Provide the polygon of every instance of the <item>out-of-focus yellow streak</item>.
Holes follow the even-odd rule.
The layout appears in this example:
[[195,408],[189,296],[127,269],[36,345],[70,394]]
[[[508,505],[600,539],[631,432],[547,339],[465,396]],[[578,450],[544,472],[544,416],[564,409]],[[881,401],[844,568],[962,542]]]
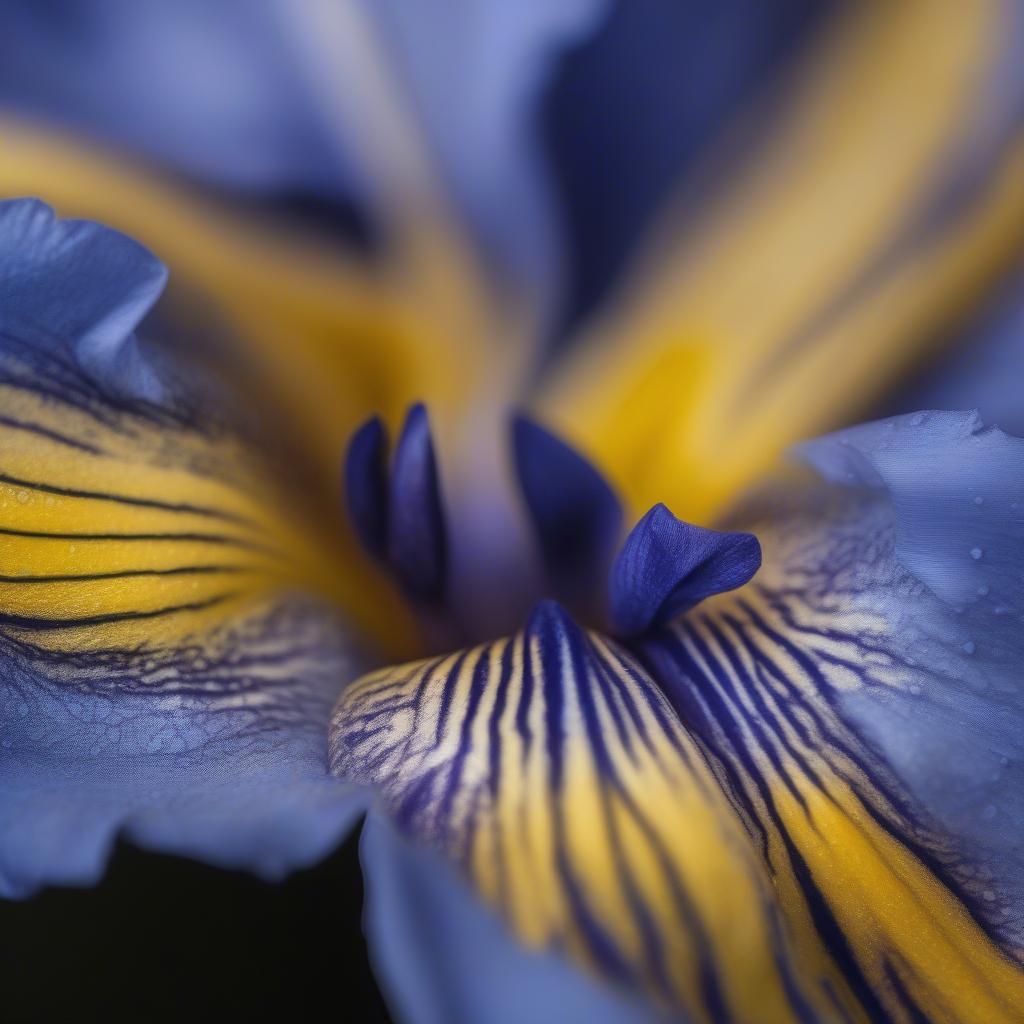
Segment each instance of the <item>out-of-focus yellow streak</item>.
[[[200,333],[198,354],[227,360],[225,382],[236,391],[235,397],[306,468],[302,478],[315,492],[301,496],[303,505],[317,509],[310,546],[320,541],[332,556],[317,572],[346,576],[331,589],[345,592],[345,609],[362,622],[368,595],[383,593],[344,528],[347,520],[339,504],[342,456],[351,431],[369,415],[379,413],[396,426],[410,401],[430,401],[436,425],[450,436],[475,395],[480,372],[494,373],[485,351],[498,332],[485,326],[492,314],[478,278],[464,265],[468,257],[438,225],[408,224],[405,236],[372,260],[359,259],[332,245],[241,214],[143,168],[22,124],[0,121],[0,196],[36,195],[53,204],[61,215],[86,217],[116,227],[147,245],[170,267],[170,285],[162,307]],[[397,625],[394,602],[384,601],[381,610],[395,628],[371,630],[378,636],[387,631],[397,651],[410,652],[407,624]],[[318,580],[305,581],[321,591]]]
[[922,210],[940,176],[961,159],[996,56],[1006,46],[999,3],[943,4],[905,0],[856,5],[839,19],[812,56],[786,120],[708,208],[700,223],[682,226],[673,218],[673,238],[659,237],[618,304],[573,351],[540,398],[543,414],[596,459],[621,488],[636,513],[661,500],[692,520],[712,520],[759,476],[773,469],[788,444],[853,419],[940,340],[943,326],[963,311],[1024,243],[1024,141],[1002,156],[961,213],[939,228],[908,242],[901,233],[922,220]]
[[188,189],[130,163],[18,123],[0,121],[0,195],[36,195],[53,204],[61,215],[87,217],[120,229],[150,247],[170,268],[169,306],[194,310],[210,348],[232,347],[269,419],[295,431],[305,453],[313,453],[333,481],[350,430],[371,413],[382,413],[396,421],[410,401],[424,398],[446,409],[465,403],[483,358],[479,342],[494,335],[481,326],[488,316],[477,283],[443,232],[424,225],[410,231],[401,250],[388,250],[376,261],[359,260],[334,247],[236,213]]

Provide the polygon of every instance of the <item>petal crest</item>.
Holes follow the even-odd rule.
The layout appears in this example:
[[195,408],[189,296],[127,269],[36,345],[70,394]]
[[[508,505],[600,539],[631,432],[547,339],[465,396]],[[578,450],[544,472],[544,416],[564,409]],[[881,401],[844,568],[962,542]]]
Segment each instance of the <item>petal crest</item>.
[[756,537],[750,534],[721,532],[694,526],[676,518],[663,504],[650,509],[631,532],[613,566],[610,583],[611,620],[616,632],[625,636],[640,635],[656,624],[662,624],[714,594],[738,588],[749,582],[760,566],[761,552]]

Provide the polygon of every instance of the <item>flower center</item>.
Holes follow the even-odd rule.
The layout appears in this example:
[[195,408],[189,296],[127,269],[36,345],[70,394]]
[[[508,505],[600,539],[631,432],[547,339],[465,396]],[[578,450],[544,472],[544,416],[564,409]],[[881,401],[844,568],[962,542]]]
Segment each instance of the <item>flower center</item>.
[[475,554],[473,570],[487,579],[489,586],[509,595],[506,621],[487,623],[484,635],[475,635],[471,616],[460,609],[450,553],[458,538],[452,536],[426,407],[418,403],[409,410],[393,450],[380,418],[372,418],[353,434],[346,453],[344,475],[346,503],[356,532],[366,550],[394,577],[421,617],[430,645],[444,650],[516,630],[522,622],[522,580],[532,580],[531,603],[555,597],[582,623],[624,635],[637,635],[711,595],[746,583],[760,566],[760,547],[752,535],[711,531],[680,522],[661,504],[651,509],[632,530],[616,556],[622,538],[623,510],[612,488],[596,468],[570,446],[524,416],[514,417],[509,430],[509,464],[533,540],[532,550],[510,553],[500,546],[516,542],[503,531],[485,531],[492,549]]

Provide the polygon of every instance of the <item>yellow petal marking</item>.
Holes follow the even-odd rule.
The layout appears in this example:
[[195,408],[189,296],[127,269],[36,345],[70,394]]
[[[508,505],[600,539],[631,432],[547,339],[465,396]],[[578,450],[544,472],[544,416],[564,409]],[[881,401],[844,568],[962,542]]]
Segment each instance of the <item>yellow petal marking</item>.
[[782,125],[718,193],[684,223],[671,216],[616,305],[600,318],[550,383],[540,403],[545,416],[592,456],[620,486],[638,514],[659,500],[696,522],[716,517],[792,443],[856,418],[946,336],[951,322],[966,312],[1019,249],[1024,233],[1024,143],[1016,142],[994,162],[961,213],[930,232],[894,245],[919,218],[938,177],[968,155],[978,111],[991,97],[990,67],[1006,53],[1006,28],[996,1],[938,5],[922,0],[863,4],[847,9],[797,81],[799,92]]

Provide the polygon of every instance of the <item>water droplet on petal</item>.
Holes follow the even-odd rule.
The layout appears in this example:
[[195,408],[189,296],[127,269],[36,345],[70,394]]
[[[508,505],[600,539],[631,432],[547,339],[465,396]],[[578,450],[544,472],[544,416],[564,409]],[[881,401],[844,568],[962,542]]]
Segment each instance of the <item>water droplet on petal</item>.
[[925,419],[924,414],[918,413],[911,418],[910,423],[913,426],[919,426],[924,423]]
[[984,501],[983,496],[976,496],[974,499],[974,503],[977,507],[983,505]]
[[971,655],[975,654],[976,646],[973,641],[968,640],[962,645],[962,649],[966,654]]
[[983,554],[983,550],[979,547],[973,547],[970,551],[970,555],[972,559],[977,560],[981,559]]
[[989,595],[989,587],[986,585],[982,585],[977,588],[977,595],[983,597]]

